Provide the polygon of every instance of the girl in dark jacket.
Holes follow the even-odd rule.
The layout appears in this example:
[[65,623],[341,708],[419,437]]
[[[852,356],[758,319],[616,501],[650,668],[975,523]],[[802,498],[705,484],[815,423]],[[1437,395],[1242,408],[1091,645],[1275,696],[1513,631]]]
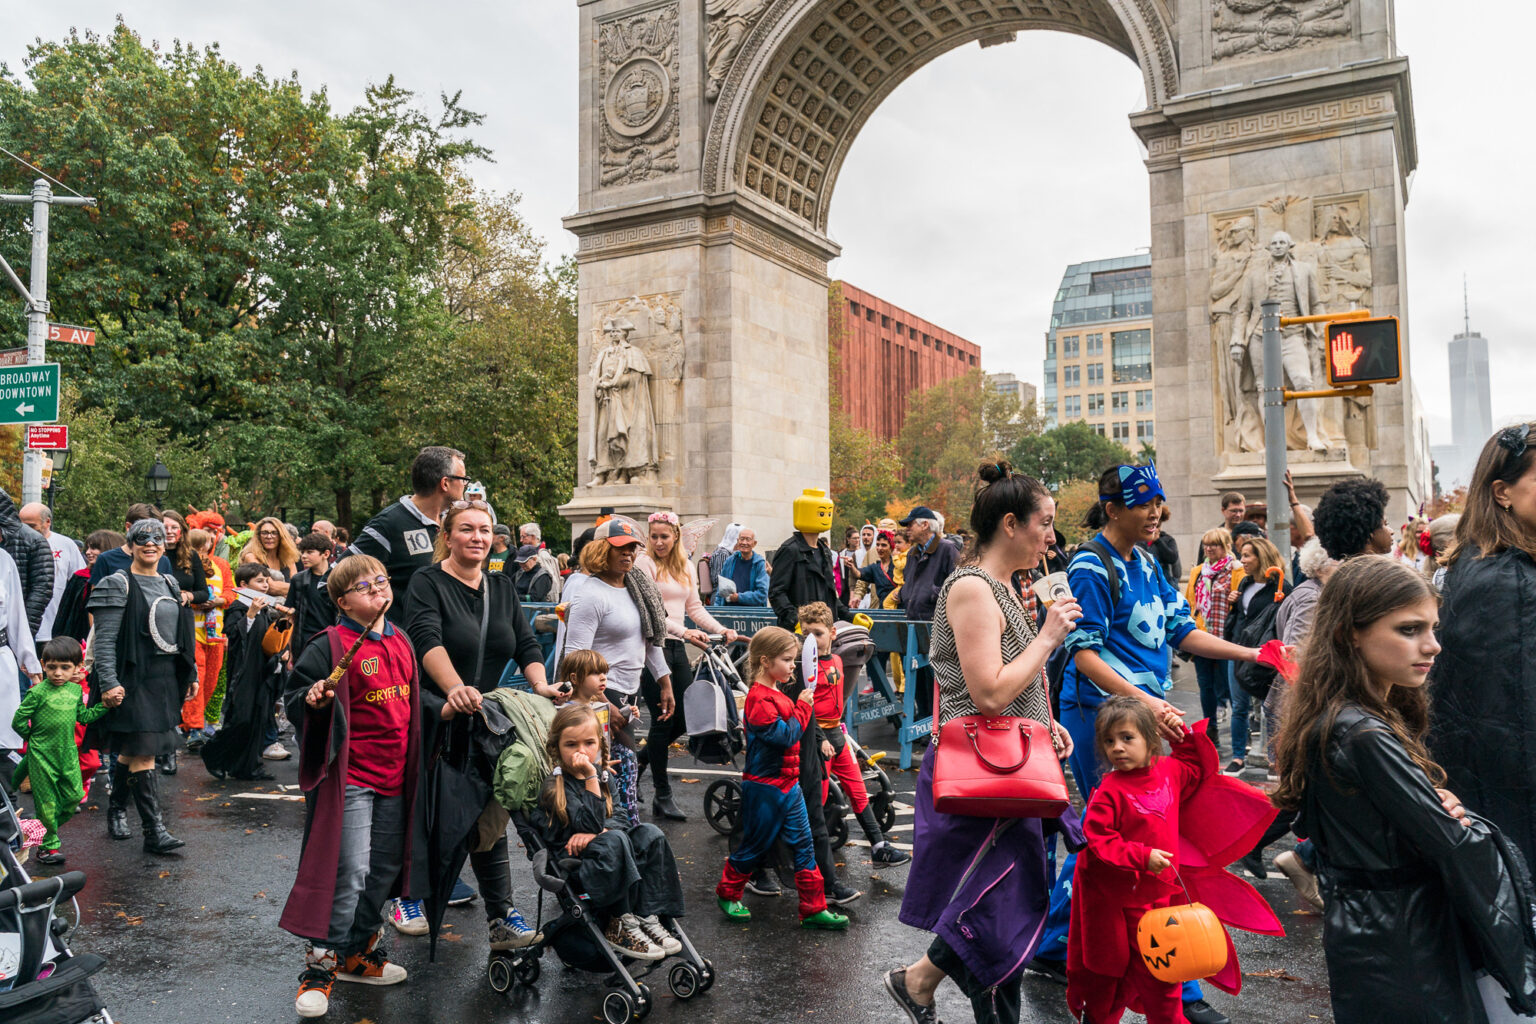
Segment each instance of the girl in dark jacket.
[[[1241,536],[1236,544],[1244,575],[1232,600],[1225,625],[1225,639],[1242,646],[1256,648],[1275,636],[1273,626],[1279,604],[1285,595],[1283,562],[1277,548],[1264,537]],[[1232,704],[1231,727],[1232,759],[1224,770],[1226,774],[1237,775],[1245,769],[1250,737],[1249,714],[1252,701],[1263,701],[1274,675],[1273,669],[1256,663],[1239,662],[1233,666],[1229,686]]]
[[1493,825],[1466,812],[1454,795],[1440,788],[1446,775],[1426,751],[1427,705],[1423,685],[1440,646],[1435,637],[1438,603],[1427,581],[1409,566],[1378,556],[1361,556],[1341,564],[1322,591],[1298,680],[1289,699],[1277,749],[1281,784],[1271,797],[1278,807],[1299,812],[1295,830],[1316,844],[1324,906],[1323,941],[1335,1018],[1341,1024],[1390,1020],[1397,1024],[1481,1024],[1487,1019],[1476,976],[1481,968],[1501,986],[1511,1008],[1523,1014],[1536,1010],[1536,934],[1532,925],[1532,889],[1521,858]]

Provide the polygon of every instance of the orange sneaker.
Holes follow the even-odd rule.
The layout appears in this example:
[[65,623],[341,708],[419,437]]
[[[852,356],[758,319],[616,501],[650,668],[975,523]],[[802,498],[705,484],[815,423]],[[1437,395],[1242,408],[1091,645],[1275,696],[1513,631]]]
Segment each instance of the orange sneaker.
[[336,978],[340,981],[373,985],[392,985],[405,981],[408,973],[404,968],[387,960],[382,950],[374,948],[366,952],[350,955],[337,971]]
[[311,951],[307,957],[305,970],[300,976],[300,983],[295,1004],[297,1015],[302,1018],[322,1017],[328,1010],[330,993],[335,980],[336,957],[329,951]]

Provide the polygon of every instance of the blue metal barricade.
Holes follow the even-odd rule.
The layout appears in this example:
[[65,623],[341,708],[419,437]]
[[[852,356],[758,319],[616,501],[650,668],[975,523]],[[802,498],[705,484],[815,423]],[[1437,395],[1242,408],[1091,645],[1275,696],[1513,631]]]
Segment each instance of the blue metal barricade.
[[[870,633],[878,651],[865,666],[873,692],[867,695],[856,693],[846,708],[845,724],[857,739],[860,726],[888,719],[897,730],[901,769],[913,767],[915,742],[932,733],[931,717],[917,718],[916,695],[919,670],[927,668],[930,622],[906,620],[898,610],[865,610],[873,621]],[[764,626],[777,623],[771,607],[710,606],[710,613],[720,624],[747,638]],[[546,672],[552,678],[556,665],[555,632],[534,630],[544,652]],[[498,685],[528,689],[530,685],[516,663],[506,665]],[[886,669],[890,655],[899,657],[906,683],[903,693],[897,693]],[[523,606],[531,626],[537,623],[540,615],[555,613],[555,604],[528,603]]]

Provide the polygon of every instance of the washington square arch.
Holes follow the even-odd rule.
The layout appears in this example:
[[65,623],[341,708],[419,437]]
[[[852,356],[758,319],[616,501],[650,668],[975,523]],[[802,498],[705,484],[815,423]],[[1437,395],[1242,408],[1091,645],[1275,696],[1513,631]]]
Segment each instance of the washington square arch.
[[[1417,157],[1407,60],[1396,53],[1390,0],[584,0],[580,4],[580,174],[578,211],[564,222],[578,236],[581,423],[576,494],[563,510],[580,529],[604,506],[633,514],[659,508],[752,522],[769,544],[790,533],[791,498],[828,476],[828,262],[841,251],[826,232],[838,172],[865,121],[906,77],[935,57],[967,44],[1002,45],[1024,30],[1049,29],[1091,37],[1137,62],[1145,85],[1145,106],[1128,117],[1144,148],[1149,183],[1159,469],[1184,533],[1216,519],[1216,494],[1233,488],[1262,494],[1263,459],[1251,368],[1241,360],[1251,309],[1270,291],[1305,313],[1363,307],[1406,319],[1403,209]],[[1303,425],[1293,409],[1289,459],[1304,497],[1336,479],[1364,473],[1383,479],[1399,503],[1427,499],[1427,457],[1409,382],[1363,400],[1325,399]],[[1293,241],[1284,259],[1272,256],[1277,235]],[[1315,370],[1322,346],[1307,337]]]

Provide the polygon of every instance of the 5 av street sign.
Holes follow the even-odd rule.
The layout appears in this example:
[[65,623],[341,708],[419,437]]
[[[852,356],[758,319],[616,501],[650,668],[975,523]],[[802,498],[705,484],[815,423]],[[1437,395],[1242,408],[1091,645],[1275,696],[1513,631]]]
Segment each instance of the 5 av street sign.
[[57,362],[24,366],[0,367],[0,424],[52,423],[58,420],[60,380],[60,368]]

